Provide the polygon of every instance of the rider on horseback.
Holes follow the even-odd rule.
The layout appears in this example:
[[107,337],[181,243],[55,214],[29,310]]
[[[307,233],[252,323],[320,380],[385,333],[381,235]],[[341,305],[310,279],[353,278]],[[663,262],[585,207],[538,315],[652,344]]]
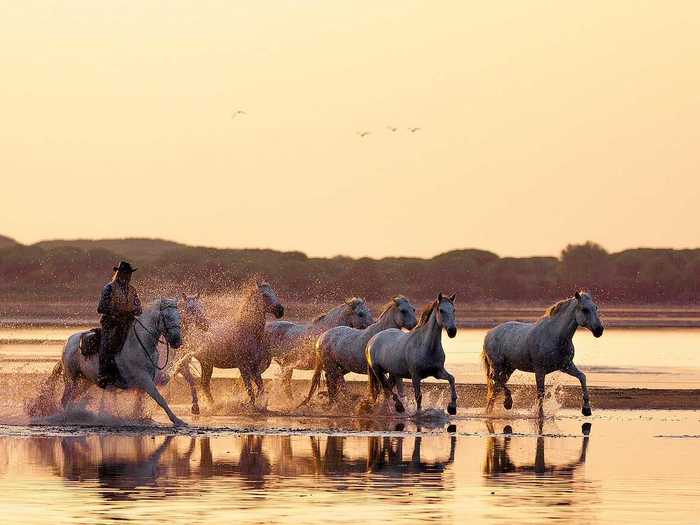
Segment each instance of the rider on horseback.
[[104,388],[115,380],[118,374],[114,360],[114,355],[120,351],[135,317],[141,315],[142,311],[140,300],[135,289],[130,283],[132,273],[137,270],[125,261],[120,261],[119,266],[114,267],[114,275],[112,281],[105,285],[102,291],[97,311],[102,315],[100,322],[102,327],[99,356],[99,374],[96,382],[100,387]]

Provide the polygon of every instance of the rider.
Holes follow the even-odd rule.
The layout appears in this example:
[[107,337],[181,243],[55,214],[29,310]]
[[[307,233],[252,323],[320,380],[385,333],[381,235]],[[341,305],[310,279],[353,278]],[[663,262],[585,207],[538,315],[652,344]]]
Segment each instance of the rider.
[[129,282],[135,269],[127,261],[122,261],[112,269],[115,271],[112,281],[105,285],[102,291],[97,311],[102,316],[100,321],[102,329],[99,356],[99,373],[96,384],[103,388],[113,381],[115,372],[114,355],[120,351],[135,317],[141,315],[142,311],[140,300],[135,289]]

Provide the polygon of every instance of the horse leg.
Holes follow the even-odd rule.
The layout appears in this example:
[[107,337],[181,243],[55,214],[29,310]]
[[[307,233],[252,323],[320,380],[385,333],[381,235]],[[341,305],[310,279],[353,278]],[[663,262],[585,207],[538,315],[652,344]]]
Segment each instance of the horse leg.
[[183,366],[180,370],[181,375],[184,377],[190,388],[192,400],[191,413],[194,415],[199,415],[200,411],[198,401],[198,397],[195,380],[190,369],[190,365],[189,360]]
[[421,387],[421,381],[420,377],[416,376],[412,376],[411,378],[414,390],[415,399],[416,403],[416,415],[421,411],[422,398]]
[[578,379],[581,385],[583,401],[582,412],[583,416],[590,416],[592,412],[590,406],[589,395],[586,378],[585,374],[579,370],[572,361],[566,368],[562,370],[565,373]]
[[506,410],[510,410],[513,405],[512,394],[510,389],[507,385],[507,382],[512,374],[512,370],[501,371],[500,377],[500,381],[501,386],[504,391],[505,398],[504,399],[503,405]]
[[255,407],[255,393],[253,389],[250,371],[246,368],[240,368],[240,374],[242,379],[247,393],[250,399],[251,404]]
[[185,426],[188,424],[176,416],[169,406],[167,402],[160,393],[152,379],[148,376],[142,374],[136,384],[140,385],[140,389],[144,391],[164,410],[171,421],[176,426]]
[[448,405],[447,410],[449,415],[456,415],[457,409],[457,395],[454,376],[453,376],[443,368],[434,376],[437,379],[447,380],[450,386],[451,394],[451,401]]
[[545,391],[545,372],[539,370],[535,372],[537,389],[537,396],[538,414],[540,418],[544,417],[544,411],[543,406]]
[[213,373],[213,365],[206,361],[200,361],[201,367],[201,385],[204,393],[209,403],[213,405],[214,401],[211,390],[211,380]]
[[294,369],[290,366],[283,367],[280,373],[280,377],[282,384],[284,392],[289,399],[293,399],[292,378]]
[[384,390],[385,397],[388,399],[390,398],[394,401],[395,405],[395,410],[399,413],[405,412],[405,408],[402,402],[396,393],[392,390],[395,383],[394,375],[390,375],[387,378],[383,373],[379,375],[380,382]]
[[253,375],[253,380],[255,383],[257,389],[257,393],[258,397],[262,397],[265,392],[264,386],[264,382],[262,378],[262,374],[257,369]]
[[136,399],[134,407],[133,417],[138,419],[142,417],[144,412],[144,395],[143,391],[136,391]]

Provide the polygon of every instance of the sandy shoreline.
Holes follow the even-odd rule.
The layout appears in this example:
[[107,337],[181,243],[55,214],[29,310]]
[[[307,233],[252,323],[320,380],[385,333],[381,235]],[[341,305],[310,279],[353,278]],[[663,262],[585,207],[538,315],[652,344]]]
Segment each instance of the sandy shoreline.
[[[592,407],[594,411],[600,409],[637,410],[652,409],[675,410],[700,410],[700,389],[661,388],[657,389],[645,388],[589,387]],[[9,389],[7,402],[24,403],[35,392],[46,379],[46,374],[30,373],[32,374],[0,374],[0,385],[8,385]],[[484,408],[486,389],[485,384],[467,383],[458,383],[457,388],[459,400],[458,407],[463,409]],[[553,394],[560,407],[578,409],[581,405],[581,389],[575,385],[557,385],[548,388],[548,395]],[[244,390],[240,379],[213,377],[212,386],[215,398],[220,400],[230,397],[231,393],[242,394]],[[423,396],[429,406],[446,404],[449,397],[449,389],[447,383],[423,383]],[[525,409],[532,406],[536,396],[535,385],[512,384],[511,388],[514,400],[514,409]],[[177,381],[163,390],[171,401],[177,404],[189,404],[191,398],[189,390],[183,381]],[[294,407],[306,396],[310,383],[308,379],[293,380],[294,398]],[[350,395],[359,399],[365,396],[367,387],[366,383],[361,381],[347,381]],[[317,400],[311,404],[314,411],[323,411],[322,403]],[[267,392],[276,390],[272,380],[265,379]],[[413,397],[410,384],[406,383],[406,392],[410,401]],[[280,404],[290,405],[285,398],[280,398]],[[277,400],[271,400],[272,405],[277,404]]]

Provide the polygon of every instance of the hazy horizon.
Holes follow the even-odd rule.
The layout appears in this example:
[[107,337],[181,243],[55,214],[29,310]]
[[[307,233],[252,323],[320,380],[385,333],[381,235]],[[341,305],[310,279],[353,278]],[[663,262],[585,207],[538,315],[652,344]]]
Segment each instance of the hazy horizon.
[[194,245],[298,250],[313,256],[429,256],[472,246],[506,256],[557,255],[565,245],[593,240],[611,251],[640,246],[679,248],[700,246],[699,220],[700,110],[700,3],[593,2],[584,6],[548,1],[501,4],[417,1],[268,3],[189,2],[99,3],[77,0],[65,5],[31,1],[7,5],[0,20],[0,67],[3,71],[0,107],[6,124],[0,130],[3,207],[0,232],[26,244],[46,239],[156,237]]

